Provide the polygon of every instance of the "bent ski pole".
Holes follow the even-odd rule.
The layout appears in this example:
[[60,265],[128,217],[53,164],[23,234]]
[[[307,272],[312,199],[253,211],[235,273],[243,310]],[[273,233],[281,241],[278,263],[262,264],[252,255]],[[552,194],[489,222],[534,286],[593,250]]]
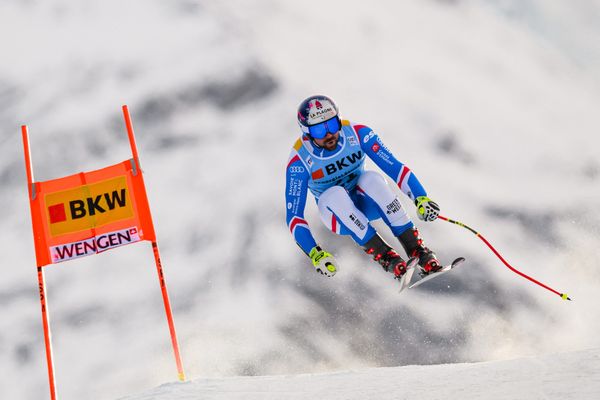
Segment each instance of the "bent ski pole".
[[462,227],[472,232],[484,242],[504,264],[512,271],[534,283],[560,296],[563,300],[567,300],[572,301],[566,293],[561,293],[557,291],[529,276],[516,269],[509,264],[489,242],[479,233],[470,227],[466,225],[461,222],[450,219],[439,214],[438,218],[451,223]]

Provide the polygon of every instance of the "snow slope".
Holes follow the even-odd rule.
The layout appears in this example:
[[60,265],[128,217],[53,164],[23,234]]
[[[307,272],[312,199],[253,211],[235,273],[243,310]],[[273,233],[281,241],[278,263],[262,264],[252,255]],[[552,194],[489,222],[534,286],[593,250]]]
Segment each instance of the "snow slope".
[[[228,376],[321,373],[341,370],[499,360],[600,347],[600,271],[596,265],[600,235],[600,144],[598,44],[598,2],[496,1],[382,1],[374,5],[359,1],[307,1],[303,2],[187,0],[9,1],[0,3],[0,253],[0,398],[41,399],[48,393],[37,285],[19,126],[29,124],[36,179],[43,180],[116,163],[130,156],[119,106],[130,105],[187,376],[221,379]],[[446,223],[418,224],[427,242],[445,260],[462,254],[469,262],[442,281],[399,296],[392,280],[345,238],[334,237],[321,226],[310,200],[307,215],[318,241],[337,256],[341,272],[329,281],[316,273],[293,242],[284,222],[284,166],[296,135],[295,110],[300,100],[316,91],[336,98],[343,116],[374,127],[397,156],[412,168],[448,217],[459,219],[481,231],[515,266],[573,297],[567,303],[509,272],[472,234]],[[143,243],[46,269],[58,388],[62,399],[114,399],[177,379],[149,244]],[[401,198],[413,218],[413,205]]]
[[138,395],[125,397],[120,400],[189,400],[198,399],[215,400],[220,399],[269,400],[311,399],[316,398],[324,400],[362,400],[366,399],[389,400],[411,399],[432,400],[448,399],[525,400],[591,400],[600,397],[600,349],[491,362],[367,369],[323,374],[310,374],[287,376],[242,377],[199,379],[184,383],[166,384]]

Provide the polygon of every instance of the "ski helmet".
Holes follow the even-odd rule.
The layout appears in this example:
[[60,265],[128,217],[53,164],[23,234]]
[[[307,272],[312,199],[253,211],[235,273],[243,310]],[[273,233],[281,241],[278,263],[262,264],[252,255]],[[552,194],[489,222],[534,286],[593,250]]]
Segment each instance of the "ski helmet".
[[313,95],[304,100],[298,108],[297,119],[300,126],[304,134],[317,139],[321,139],[325,137],[328,132],[335,133],[339,131],[341,127],[341,122],[338,115],[338,109],[333,100],[326,96],[322,95]]

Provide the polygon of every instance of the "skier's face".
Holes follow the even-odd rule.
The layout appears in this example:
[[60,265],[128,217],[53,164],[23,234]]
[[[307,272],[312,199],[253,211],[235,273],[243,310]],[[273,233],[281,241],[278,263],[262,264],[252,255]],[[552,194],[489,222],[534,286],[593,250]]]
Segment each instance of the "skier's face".
[[327,150],[334,150],[337,146],[339,138],[339,131],[333,134],[329,132],[327,134],[323,139],[314,139],[314,141],[317,145],[326,149]]

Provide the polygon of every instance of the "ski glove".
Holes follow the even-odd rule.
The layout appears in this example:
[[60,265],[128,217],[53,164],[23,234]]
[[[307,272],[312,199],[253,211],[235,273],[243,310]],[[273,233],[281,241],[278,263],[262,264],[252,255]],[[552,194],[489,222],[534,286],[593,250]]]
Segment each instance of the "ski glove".
[[336,274],[337,270],[335,263],[337,263],[331,254],[323,250],[318,246],[314,246],[311,250],[309,255],[316,270],[318,272],[329,277],[332,277]]
[[417,208],[417,215],[421,220],[426,221],[433,221],[437,219],[440,211],[438,204],[429,198],[425,196],[420,196],[415,199],[415,203]]

